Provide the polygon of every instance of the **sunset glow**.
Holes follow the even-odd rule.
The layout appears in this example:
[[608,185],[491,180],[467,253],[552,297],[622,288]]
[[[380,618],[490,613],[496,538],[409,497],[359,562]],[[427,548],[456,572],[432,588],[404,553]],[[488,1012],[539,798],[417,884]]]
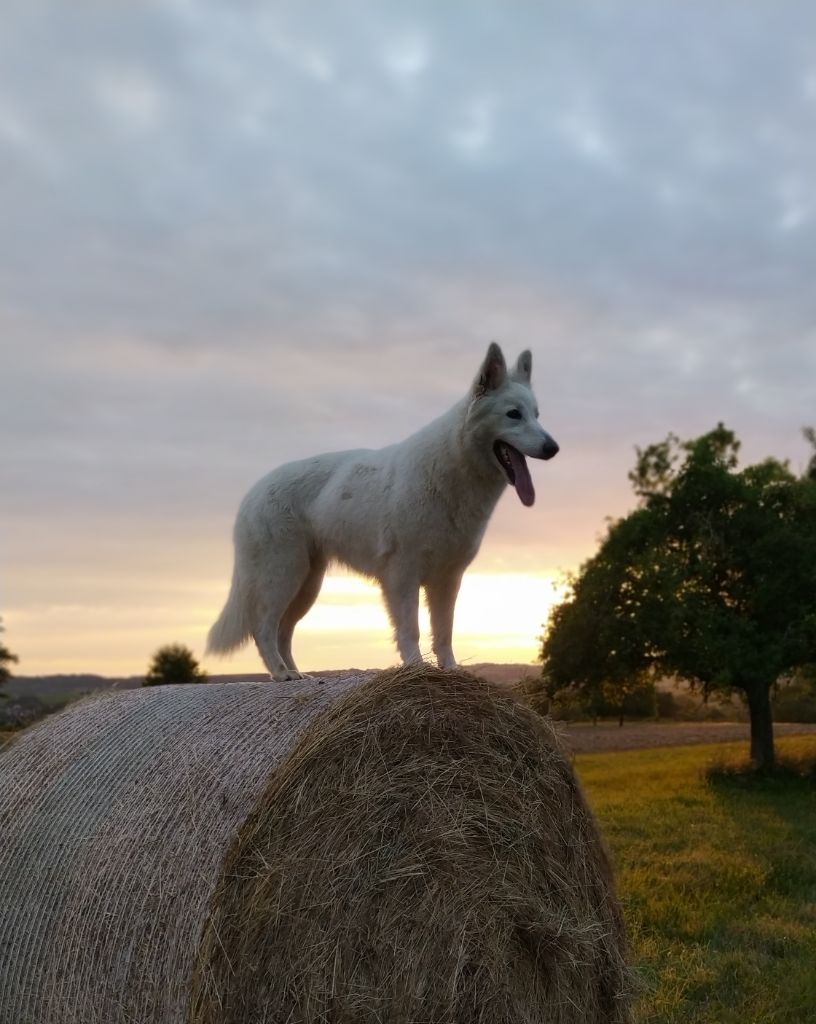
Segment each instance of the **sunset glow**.
[[[538,654],[537,639],[551,607],[565,588],[554,576],[513,573],[494,574],[474,573],[465,575],[457,604],[453,647],[460,663],[491,661],[533,662]],[[335,652],[345,636],[347,645],[370,664],[387,665],[396,660],[387,617],[378,589],[367,581],[351,576],[330,576],[318,603],[302,622],[296,635],[297,651],[305,668],[324,668],[337,663],[337,653],[331,661],[325,661],[329,651]],[[425,656],[432,658],[429,617],[424,607],[420,611],[421,648]]]
[[[8,616],[6,623],[15,640],[15,648],[25,660],[25,674],[79,673],[89,671],[115,676],[135,675],[143,671],[152,652],[169,641],[188,644],[211,674],[263,673],[263,666],[252,643],[226,659],[203,658],[206,633],[218,612],[223,583],[212,584],[212,605],[188,599],[153,606],[139,603],[110,607],[65,604],[40,607]],[[551,606],[564,591],[557,574],[476,573],[465,576],[457,606],[454,647],[461,664],[484,662],[535,662],[538,650],[537,638]],[[391,629],[377,586],[353,575],[333,574],[326,577],[321,597],[295,633],[295,655],[303,670],[349,667],[383,667],[396,663],[397,657],[391,638]],[[432,656],[428,616],[424,606],[420,613],[423,653]]]

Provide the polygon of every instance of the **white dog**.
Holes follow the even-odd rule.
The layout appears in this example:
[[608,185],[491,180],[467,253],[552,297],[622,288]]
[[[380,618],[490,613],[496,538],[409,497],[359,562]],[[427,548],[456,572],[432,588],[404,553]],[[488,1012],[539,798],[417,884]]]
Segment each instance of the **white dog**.
[[294,627],[316,601],[328,562],[339,562],[379,582],[395,633],[397,647],[404,663],[420,661],[418,614],[419,590],[424,587],[431,620],[434,652],[441,668],[455,667],[452,632],[455,603],[464,571],[476,555],[489,519],[507,483],[513,484],[523,505],[532,506],[535,495],[525,456],[550,460],[559,447],[537,421],[538,407],[530,386],[531,352],[522,352],[513,371],[508,372],[501,349],[493,342],[468,394],[450,410],[402,442],[377,450],[363,449],[326,454],[284,465],[257,482],[240,506],[234,530],[235,559],[231,590],[225,607],[208,635],[208,652],[226,653],[253,637],[270,675],[276,680],[301,679],[291,653]]

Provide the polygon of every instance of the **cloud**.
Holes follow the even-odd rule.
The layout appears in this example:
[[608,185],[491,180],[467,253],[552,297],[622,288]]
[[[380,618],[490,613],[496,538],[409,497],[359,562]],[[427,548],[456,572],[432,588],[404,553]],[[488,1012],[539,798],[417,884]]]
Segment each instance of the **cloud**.
[[386,44],[383,54],[383,64],[389,73],[399,79],[414,79],[425,71],[429,62],[430,54],[427,40],[417,33],[399,36]]

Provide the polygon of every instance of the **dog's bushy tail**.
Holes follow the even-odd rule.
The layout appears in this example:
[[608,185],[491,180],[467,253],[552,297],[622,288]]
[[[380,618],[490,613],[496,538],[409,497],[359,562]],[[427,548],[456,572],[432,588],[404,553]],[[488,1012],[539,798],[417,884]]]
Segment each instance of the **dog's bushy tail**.
[[236,566],[234,570],[228,599],[219,617],[209,631],[206,650],[207,654],[225,654],[239,647],[247,641],[251,634],[251,628],[246,611],[246,605],[244,600]]

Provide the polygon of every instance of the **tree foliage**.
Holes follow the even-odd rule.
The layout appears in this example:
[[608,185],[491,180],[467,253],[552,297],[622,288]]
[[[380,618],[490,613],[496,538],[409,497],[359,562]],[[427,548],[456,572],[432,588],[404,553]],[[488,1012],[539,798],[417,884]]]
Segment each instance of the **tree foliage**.
[[191,650],[184,645],[176,644],[170,644],[162,647],[155,652],[144,680],[143,686],[185,683],[197,683],[206,681],[207,675],[200,667]]
[[[11,677],[11,672],[10,665],[19,661],[18,657],[14,654],[0,641],[0,686]],[[4,627],[0,618],[0,633],[4,632]]]
[[611,525],[601,547],[572,580],[570,597],[553,611],[542,649],[545,679],[550,693],[571,686],[588,694],[611,687],[633,688],[655,674],[675,675],[706,691],[738,689],[746,696],[751,717],[752,757],[759,766],[774,764],[769,688],[798,668],[816,662],[816,480],[795,477],[786,463],[771,459],[738,469],[739,441],[720,423],[713,431],[686,443],[673,436],[640,450],[630,476],[640,507]]
[[803,435],[814,450],[809,460],[805,473],[806,478],[816,482],[816,430],[811,426],[803,428]]

